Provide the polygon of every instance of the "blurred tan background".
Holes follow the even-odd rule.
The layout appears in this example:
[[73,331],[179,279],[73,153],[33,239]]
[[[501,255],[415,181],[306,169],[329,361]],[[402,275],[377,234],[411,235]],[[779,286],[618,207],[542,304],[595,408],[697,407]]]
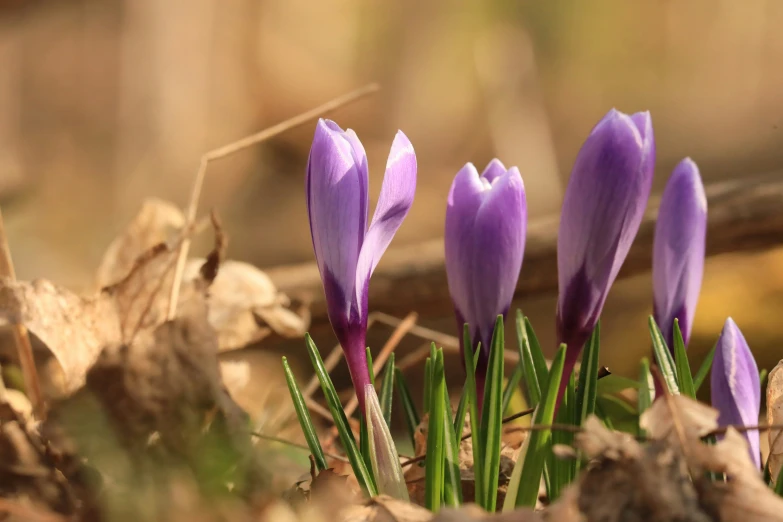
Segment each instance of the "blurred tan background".
[[[392,137],[399,127],[412,139],[419,159],[417,202],[391,248],[442,235],[446,196],[453,174],[468,160],[482,168],[493,156],[520,168],[526,183],[531,220],[557,212],[575,154],[592,126],[613,106],[625,112],[652,111],[658,154],[655,189],[660,191],[674,165],[687,154],[700,165],[705,182],[783,170],[783,2],[776,0],[638,0],[395,1],[323,0],[20,0],[0,2],[0,195],[19,278],[45,277],[76,289],[90,290],[103,249],[150,195],[185,206],[201,153],[287,118],[370,81],[379,81],[383,91],[330,116],[343,126],[356,129],[369,154],[372,198],[376,197]],[[217,208],[231,237],[229,256],[265,267],[312,260],[303,189],[304,171],[313,123],[210,166],[200,208]],[[714,342],[727,315],[733,315],[759,358],[759,366],[770,368],[783,356],[780,318],[783,307],[783,250],[715,258],[708,263],[691,352],[697,362]],[[604,321],[604,362],[617,372],[635,375],[638,358],[650,348],[644,317],[651,312],[650,275],[619,282],[608,300]],[[549,347],[553,343],[554,295],[520,303]],[[429,325],[453,333],[449,309]]]

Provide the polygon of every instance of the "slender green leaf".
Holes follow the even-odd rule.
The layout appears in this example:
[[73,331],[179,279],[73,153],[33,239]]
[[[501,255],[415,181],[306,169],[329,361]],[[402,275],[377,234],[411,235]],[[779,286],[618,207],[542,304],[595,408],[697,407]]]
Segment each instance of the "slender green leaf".
[[[481,433],[477,403],[477,392],[476,387],[475,372],[467,372],[465,387],[467,391],[467,400],[470,411],[470,420],[472,447],[474,462],[475,502],[480,506],[484,506],[483,491],[483,475],[482,471],[483,459],[482,448],[484,448],[481,438]],[[465,361],[465,368],[474,368],[476,367],[469,328],[465,323],[463,331],[463,354]]]
[[[562,492],[572,479],[572,462],[558,458],[553,452],[549,452],[545,469],[549,474],[549,480],[546,484],[548,498],[554,501],[559,498]],[[575,376],[572,372],[554,421],[559,424],[574,425],[576,416],[575,393]],[[573,446],[573,433],[563,430],[552,431],[551,440],[551,446],[558,445]]]
[[547,368],[546,361],[535,333],[528,319],[522,315],[521,310],[517,310],[516,327],[520,360],[523,370],[526,391],[529,407],[536,407],[541,398],[542,390],[545,388],[549,370]]
[[701,386],[709,374],[715,354],[716,344],[708,353],[698,370],[694,378],[694,388],[697,393]]
[[695,399],[696,393],[684,343],[679,325],[679,320],[675,318],[673,326],[673,339],[675,367],[677,375],[677,380],[682,394],[688,397]]
[[375,387],[375,376],[373,364],[373,358],[369,347],[366,347],[366,360],[369,374],[370,378],[370,383]]
[[615,394],[628,389],[638,389],[639,385],[638,381],[625,377],[613,374],[611,374],[599,379],[597,385],[597,395]]
[[614,430],[614,426],[612,420],[604,409],[603,409],[601,401],[600,402],[601,397],[598,397],[596,404],[596,415],[604,424],[609,430]]
[[654,352],[658,366],[666,384],[672,394],[679,394],[680,392],[677,380],[674,361],[663,337],[659,329],[652,316],[650,316],[648,323],[653,345]]
[[760,388],[763,390],[766,380],[768,376],[768,370],[764,369],[761,369],[759,373],[759,378]]
[[425,463],[425,507],[433,512],[439,511],[444,489],[444,440],[445,436],[444,432],[445,418],[446,390],[442,352],[437,352],[434,357],[432,365],[430,408],[428,425],[427,448]]
[[404,414],[406,425],[412,445],[415,447],[415,433],[420,423],[420,418],[415,406],[413,399],[406,381],[400,369],[395,368],[394,372],[399,398]]
[[425,415],[429,412],[430,408],[430,402],[432,382],[432,360],[429,356],[425,362],[424,378],[424,382],[423,386],[424,390],[423,401],[423,411]]
[[483,407],[481,417],[481,438],[484,455],[482,462],[482,498],[484,502],[483,506],[486,511],[491,513],[495,511],[499,476],[500,452],[503,412],[502,408],[504,365],[504,331],[503,316],[499,315],[496,320],[490,350]]
[[[462,503],[462,497],[461,476],[459,466],[459,440],[454,429],[454,424],[451,422],[450,415],[444,415],[444,456],[445,460],[444,475],[444,489],[443,496],[444,504],[450,507],[459,507]],[[444,406],[446,412],[451,412],[451,404],[446,393]]]
[[[504,506],[504,511],[509,511],[518,506],[534,507],[538,498],[539,487],[546,460],[550,450],[550,444],[552,433],[550,429],[531,432],[525,443],[526,447],[524,458],[520,457],[515,465]],[[554,359],[550,370],[546,389],[541,402],[536,410],[533,424],[538,425],[551,425],[554,418],[557,396],[563,371],[566,351],[565,345],[561,345]]]
[[[650,368],[649,361],[646,357],[641,359],[640,367],[638,396],[637,401],[638,419],[641,419],[641,415],[651,406],[652,400],[652,391],[650,385]],[[640,436],[644,436],[644,431],[639,425],[638,432]]]
[[373,386],[369,384],[365,386],[365,413],[364,420],[367,428],[370,459],[375,481],[379,494],[386,495],[405,501],[409,501],[409,495],[406,482],[401,467],[399,456],[386,420],[383,416],[382,409],[377,395]]
[[[454,429],[456,433],[458,433],[461,438],[468,406],[469,403],[468,398],[467,386],[463,386],[460,396],[460,398],[454,420]],[[478,358],[474,358],[474,365],[473,372],[475,376],[476,366],[478,362]]]
[[371,465],[372,459],[371,450],[369,444],[369,438],[368,427],[363,416],[360,420],[360,438],[359,447],[361,455],[368,470],[372,469]]
[[502,405],[502,410],[505,414],[508,410],[509,405],[512,398],[523,375],[523,369],[521,360],[520,360],[509,378],[504,390]]
[[341,442],[360,486],[368,492],[370,496],[377,496],[377,491],[373,478],[366,466],[357,446],[341,403],[318,350],[309,334],[305,334],[305,340],[309,355],[337,429]]
[[579,383],[576,394],[576,406],[577,420],[576,425],[581,426],[585,419],[595,412],[595,405],[597,396],[600,346],[600,320],[593,331],[591,336],[585,346],[582,356],[582,360],[579,375]]
[[638,430],[638,413],[635,406],[625,400],[614,395],[605,395],[597,398],[597,412],[599,404],[603,414],[610,419],[614,430],[626,432],[635,436]]
[[327,469],[327,463],[314,426],[304,399],[293,374],[288,364],[286,356],[282,360],[289,390],[295,409],[298,419],[310,451],[313,456],[317,471],[323,471]]
[[772,481],[771,473],[769,467],[769,460],[768,458],[764,466],[762,477],[763,480],[766,485],[771,488],[774,488]]
[[382,413],[388,427],[391,429],[391,420],[395,374],[395,354],[392,352],[386,364],[385,365],[383,381],[381,387],[380,402]]

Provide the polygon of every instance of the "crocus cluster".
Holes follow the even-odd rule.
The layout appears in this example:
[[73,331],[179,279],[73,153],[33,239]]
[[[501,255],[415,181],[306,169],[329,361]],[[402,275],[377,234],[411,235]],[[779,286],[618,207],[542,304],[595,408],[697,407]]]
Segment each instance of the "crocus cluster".
[[703,276],[705,250],[707,203],[698,168],[692,160],[686,158],[676,166],[664,190],[656,223],[653,252],[654,317],[670,349],[673,347],[673,326],[676,318],[686,346],[689,340]]
[[[716,346],[713,364],[711,371],[711,405],[719,411],[718,421],[721,426],[732,425],[752,426],[758,424],[761,396],[759,371],[751,351],[741,331],[732,319],[728,317]],[[757,467],[761,468],[760,437],[757,430],[743,432],[749,446],[750,456]]]
[[[655,164],[655,144],[649,112],[637,113],[630,116],[612,109],[592,130],[577,156],[564,197],[557,247],[559,290],[556,321],[558,341],[567,345],[564,376],[570,375],[584,344],[596,325],[610,289],[617,276],[640,226],[649,197]],[[561,398],[569,379],[565,376],[562,381],[559,396]]]
[[481,348],[477,356],[476,381],[480,409],[482,400],[491,340],[498,315],[505,316],[510,306],[522,264],[525,242],[527,215],[525,192],[521,175],[516,167],[508,169],[495,158],[480,175],[472,163],[468,163],[456,175],[448,195],[445,226],[445,255],[448,283],[460,333],[464,324],[468,323],[474,350],[480,344]]
[[385,175],[376,209],[369,227],[367,223],[369,202],[368,193],[369,180],[367,158],[361,142],[352,130],[343,131],[335,122],[323,119],[318,122],[309,157],[306,176],[306,192],[308,213],[313,246],[325,293],[329,320],[345,354],[361,410],[365,411],[365,387],[370,381],[366,358],[365,344],[368,309],[368,291],[370,276],[411,207],[415,193],[417,169],[416,157],[411,143],[401,131],[395,136],[387,162]]

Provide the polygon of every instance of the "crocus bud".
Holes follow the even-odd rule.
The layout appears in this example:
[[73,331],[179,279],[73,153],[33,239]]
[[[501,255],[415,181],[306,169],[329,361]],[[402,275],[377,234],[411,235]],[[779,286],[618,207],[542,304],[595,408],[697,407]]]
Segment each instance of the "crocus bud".
[[306,197],[313,246],[325,293],[328,316],[334,331],[344,351],[360,406],[364,412],[364,386],[370,382],[366,361],[365,344],[367,324],[369,278],[412,205],[416,183],[417,164],[413,146],[400,130],[393,141],[379,198],[373,218],[368,229],[368,169],[365,151],[356,134],[351,130],[344,131],[333,121],[323,119],[318,122],[308,162],[306,177]]
[[482,396],[491,340],[497,316],[506,314],[510,306],[522,264],[526,236],[527,208],[523,181],[517,167],[507,168],[495,158],[480,176],[472,163],[466,164],[455,177],[448,197],[445,226],[445,259],[449,289],[456,313],[459,331],[468,322],[474,348],[481,343],[476,374],[479,396]]
[[648,111],[629,116],[613,109],[594,127],[577,156],[564,197],[557,247],[559,290],[557,309],[557,331],[558,341],[567,345],[566,358],[559,396],[561,397],[583,346],[597,323],[609,291],[625,259],[641,223],[648,200],[654,171],[655,151],[652,123]]
[[[720,412],[718,421],[721,426],[732,425],[752,426],[758,424],[760,409],[761,394],[759,372],[754,358],[744,337],[734,321],[728,317],[717,343],[711,373],[711,405]],[[750,455],[757,468],[761,468],[760,445],[760,437],[757,429],[742,433],[749,443]]]
[[673,323],[677,318],[685,345],[689,340],[702,280],[704,264],[707,209],[706,199],[698,168],[692,160],[686,158],[676,166],[667,184],[662,198],[655,230],[653,257],[654,317],[666,340],[669,348],[673,350]]

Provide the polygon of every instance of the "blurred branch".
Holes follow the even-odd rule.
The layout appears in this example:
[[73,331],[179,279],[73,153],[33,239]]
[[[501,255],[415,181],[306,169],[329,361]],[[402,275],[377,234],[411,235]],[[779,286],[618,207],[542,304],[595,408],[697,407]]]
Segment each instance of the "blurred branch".
[[[707,255],[764,250],[783,244],[783,173],[776,173],[716,183],[707,186],[708,210]],[[449,314],[452,307],[445,274],[443,240],[439,238],[388,251],[371,278],[369,302],[372,309],[399,316],[415,311],[423,318],[443,317]],[[524,262],[514,298],[556,292],[558,283],[556,255],[558,219],[554,218],[529,224]],[[315,262],[271,268],[267,272],[279,289],[290,296],[306,296],[312,300],[312,329],[328,323],[325,302],[318,270]],[[659,200],[652,200],[634,244],[620,273],[621,278],[649,271],[651,267],[653,235]]]
[[[279,134],[304,124],[327,113],[365,97],[378,91],[380,87],[375,83],[370,83],[303,113],[251,135],[208,152],[202,156],[199,168],[196,174],[187,210],[186,220],[186,229],[193,226],[208,164],[213,161],[226,157],[243,149],[265,141]],[[172,320],[176,314],[181,282],[190,247],[190,238],[186,236],[179,248],[172,286],[170,292],[167,320]]]

